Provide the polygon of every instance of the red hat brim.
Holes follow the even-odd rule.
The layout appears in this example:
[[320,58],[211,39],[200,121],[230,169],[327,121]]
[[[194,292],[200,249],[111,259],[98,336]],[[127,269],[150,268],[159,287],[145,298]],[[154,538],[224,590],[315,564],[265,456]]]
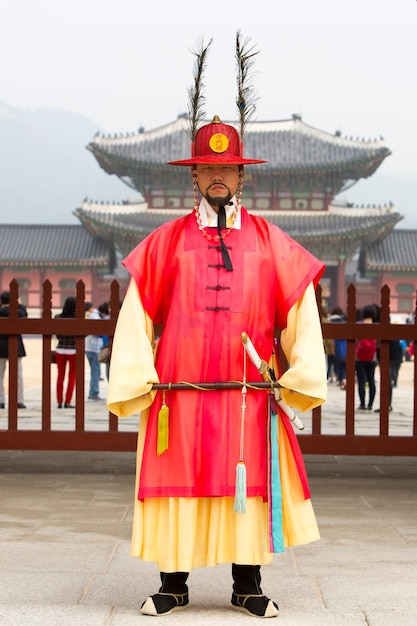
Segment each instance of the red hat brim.
[[168,165],[191,166],[197,164],[224,164],[237,165],[254,164],[267,163],[267,160],[252,159],[248,159],[236,156],[237,157],[226,156],[222,158],[220,155],[216,154],[217,155],[208,155],[196,157],[184,160],[172,161],[167,163]]

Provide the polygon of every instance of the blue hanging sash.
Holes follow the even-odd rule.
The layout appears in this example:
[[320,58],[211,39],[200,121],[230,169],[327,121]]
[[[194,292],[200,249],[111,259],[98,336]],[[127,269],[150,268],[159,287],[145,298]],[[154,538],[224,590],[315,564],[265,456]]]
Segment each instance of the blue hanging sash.
[[276,553],[284,551],[283,525],[282,514],[282,496],[279,459],[278,422],[279,417],[278,410],[273,394],[269,394],[268,409],[268,503],[269,525],[269,536],[270,552]]

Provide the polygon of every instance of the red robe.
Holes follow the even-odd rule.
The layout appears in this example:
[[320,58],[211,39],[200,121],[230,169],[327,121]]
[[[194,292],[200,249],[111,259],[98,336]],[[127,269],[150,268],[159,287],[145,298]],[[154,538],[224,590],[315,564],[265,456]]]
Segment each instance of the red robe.
[[[226,241],[234,271],[228,272],[223,268],[219,245],[206,239],[198,229],[194,214],[169,222],[147,237],[127,258],[124,263],[137,283],[144,308],[154,323],[163,325],[156,356],[156,368],[161,382],[209,382],[243,380],[243,352],[240,333],[247,332],[262,358],[269,360],[273,350],[274,327],[285,328],[288,310],[302,295],[310,282],[317,283],[324,269],[323,264],[278,228],[263,219],[249,214],[242,208],[241,230],[232,230]],[[172,391],[167,393],[166,403],[169,407],[169,448],[163,455],[157,456],[157,419],[162,400],[162,392],[158,393],[150,409],[139,484],[139,498],[170,496],[204,497],[209,496],[234,496],[236,464],[239,459],[240,427],[242,396],[240,390],[223,391]],[[267,497],[266,455],[267,443],[267,392],[248,390],[246,405],[244,461],[247,467],[247,495]],[[260,376],[252,364],[247,362],[247,381],[260,381]],[[208,233],[215,234],[215,229],[208,229]]]

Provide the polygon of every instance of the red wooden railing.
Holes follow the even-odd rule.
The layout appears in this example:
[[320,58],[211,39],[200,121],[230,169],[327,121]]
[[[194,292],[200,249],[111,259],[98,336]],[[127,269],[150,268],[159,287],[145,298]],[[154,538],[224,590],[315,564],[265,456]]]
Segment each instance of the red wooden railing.
[[[417,342],[417,324],[390,324],[390,291],[386,284],[381,290],[381,321],[373,324],[357,324],[356,291],[354,286],[350,285],[347,291],[347,323],[322,324],[324,338],[347,339],[346,378],[346,393],[344,410],[345,424],[345,433],[340,435],[322,433],[322,417],[327,405],[312,410],[312,433],[299,438],[303,453],[322,454],[335,454],[401,456],[417,456],[417,398],[415,386],[417,367],[417,360],[413,362],[414,373],[413,378],[414,384],[410,392],[411,435],[407,436],[394,436],[389,434],[390,419],[389,404],[390,383],[389,350],[390,340],[403,339],[409,342]],[[379,435],[359,435],[355,432],[356,426],[355,403],[357,399],[355,392],[355,341],[360,338],[370,338],[378,340],[379,346],[380,396]],[[318,300],[321,295],[318,289]]]
[[[93,430],[86,427],[85,412],[85,365],[84,340],[86,335],[95,334],[113,336],[120,303],[119,285],[116,280],[112,283],[109,298],[111,305],[111,318],[107,320],[89,320],[84,317],[85,289],[81,280],[77,285],[77,317],[73,319],[55,319],[52,315],[52,296],[51,283],[46,280],[43,286],[43,306],[39,318],[18,318],[18,285],[15,280],[10,285],[10,314],[8,318],[0,318],[0,333],[9,335],[9,394],[6,427],[0,429],[0,449],[123,451],[133,451],[136,447],[137,432],[120,432],[118,418],[102,407],[107,420],[106,430]],[[341,411],[344,422],[344,432],[340,434],[324,434],[322,427],[323,417],[326,413],[326,405],[311,411],[311,432],[298,436],[303,453],[316,454],[352,454],[417,456],[417,396],[414,387],[410,392],[411,435],[393,436],[389,434],[390,417],[389,408],[389,340],[394,339],[417,340],[417,324],[390,324],[389,288],[385,285],[381,291],[381,322],[374,324],[356,324],[356,290],[352,284],[347,293],[347,323],[323,324],[323,336],[327,338],[343,338],[347,340],[346,390]],[[356,434],[355,399],[355,340],[360,337],[378,338],[380,344],[380,399],[379,433],[374,435]],[[51,415],[51,353],[52,339],[57,333],[75,335],[77,352],[76,395],[74,429],[60,430],[52,428]],[[17,399],[18,335],[39,335],[42,340],[41,428],[36,430],[20,426],[18,416]],[[416,361],[414,361],[414,382],[416,379]]]

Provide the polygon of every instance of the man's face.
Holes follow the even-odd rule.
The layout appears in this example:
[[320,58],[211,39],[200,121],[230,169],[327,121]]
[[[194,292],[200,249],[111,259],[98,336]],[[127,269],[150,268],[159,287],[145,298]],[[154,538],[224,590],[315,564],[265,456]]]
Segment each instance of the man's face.
[[197,181],[198,187],[201,193],[213,208],[217,211],[220,206],[225,206],[236,192],[238,187],[239,177],[239,166],[230,164],[196,164]]

